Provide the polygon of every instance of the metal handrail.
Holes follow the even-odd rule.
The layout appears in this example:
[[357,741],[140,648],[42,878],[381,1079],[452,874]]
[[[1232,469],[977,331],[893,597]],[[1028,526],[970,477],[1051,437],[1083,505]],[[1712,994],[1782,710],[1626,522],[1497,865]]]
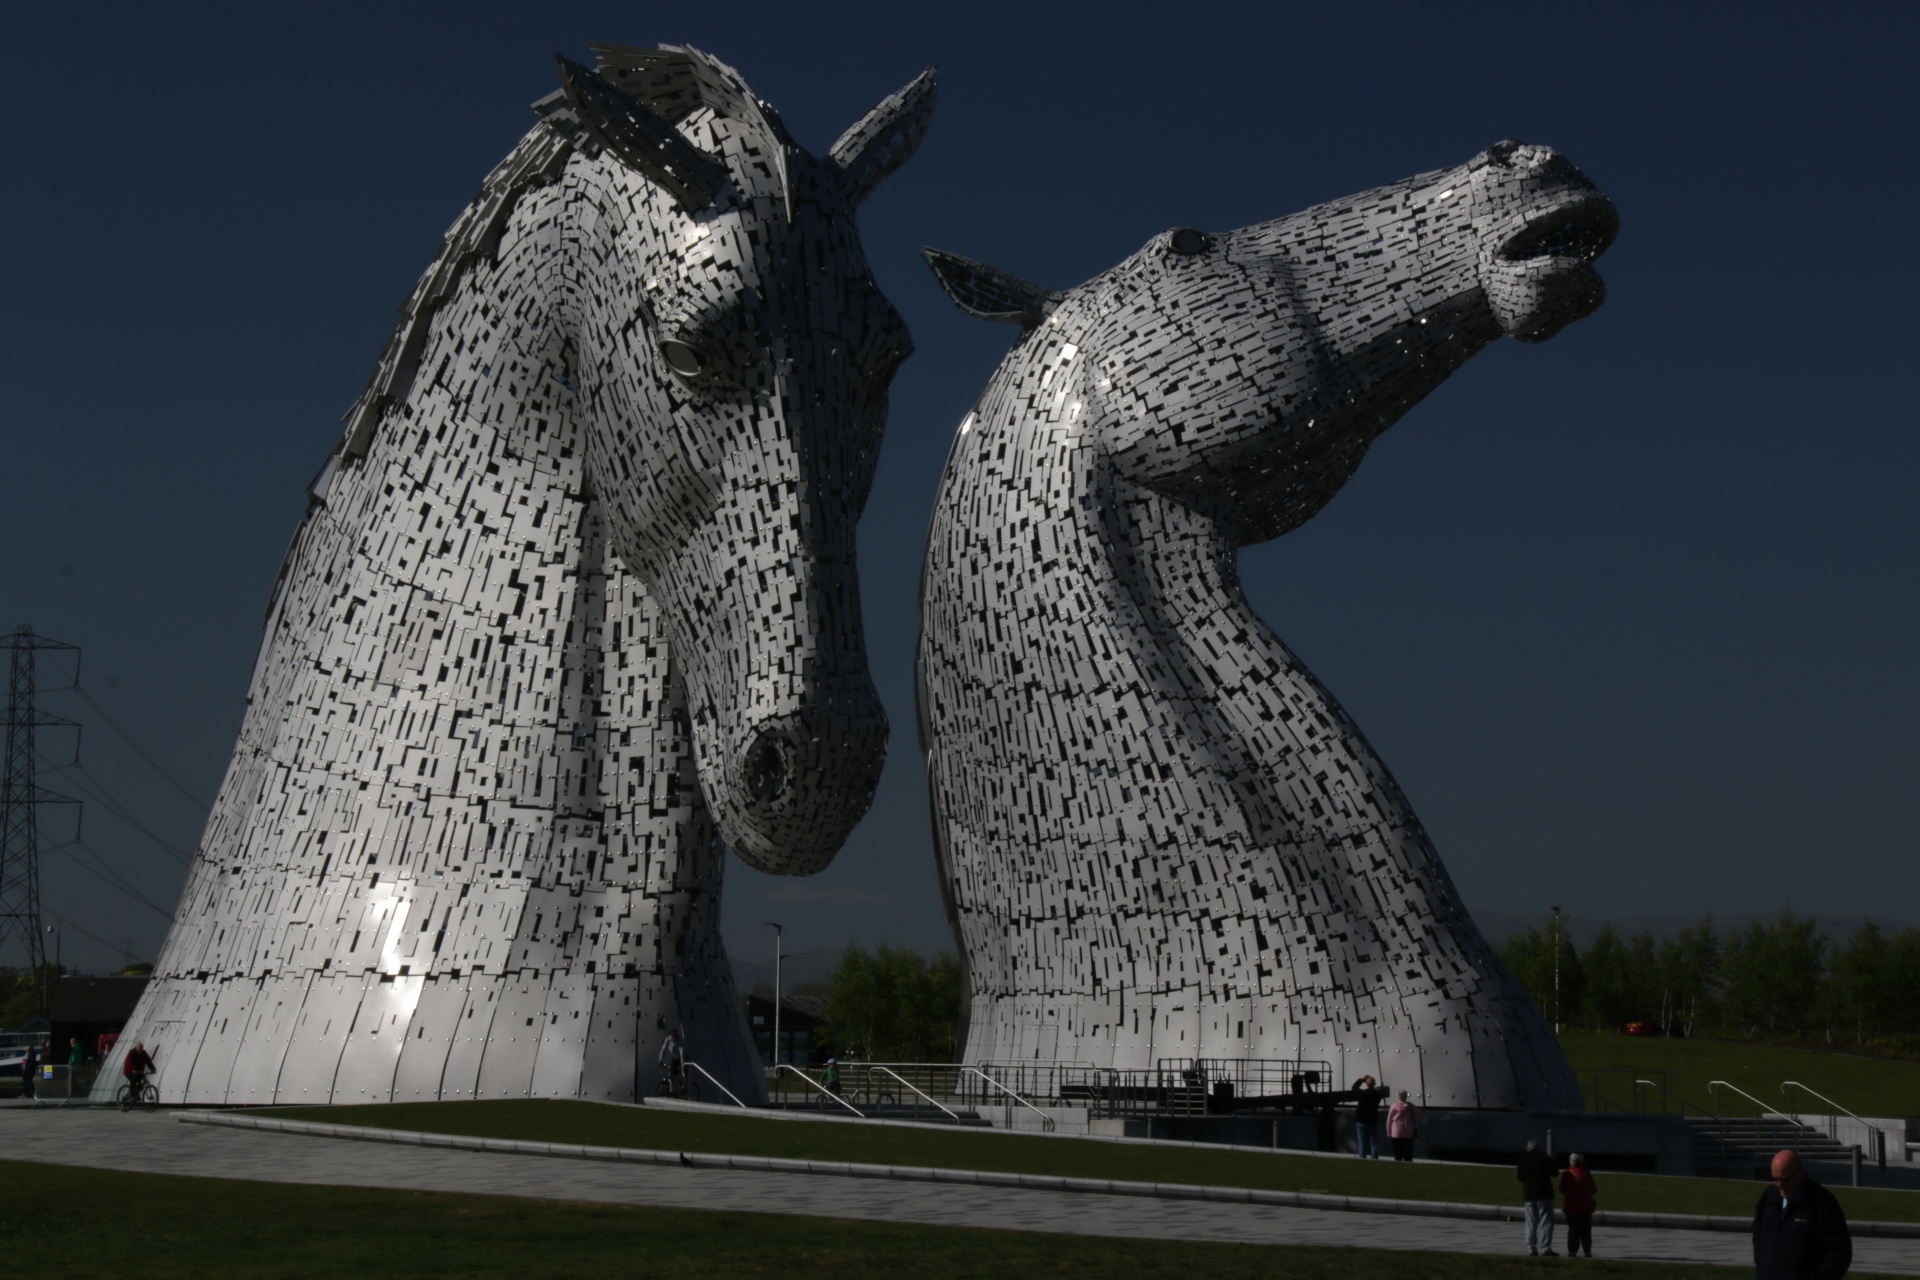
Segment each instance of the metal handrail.
[[1684,1120],[1688,1107],[1706,1118],[1721,1119],[1716,1112],[1705,1108],[1672,1090],[1669,1085],[1661,1082],[1637,1078],[1633,1083],[1660,1089],[1664,1099],[1670,1099],[1680,1104],[1678,1113]]
[[1708,1088],[1712,1092],[1723,1086],[1755,1104],[1762,1118],[1769,1114],[1791,1121],[1792,1118],[1785,1113],[1769,1107],[1759,1099],[1730,1083],[1722,1080],[1709,1081]]
[[[876,1071],[892,1078],[908,1089],[934,1106],[958,1124],[961,1119],[957,1114],[911,1083],[890,1068],[883,1066],[869,1066],[868,1071],[869,1082]],[[872,1092],[871,1083],[868,1092]]]
[[970,1074],[979,1078],[988,1085],[1004,1094],[1042,1117],[1044,1132],[1054,1132],[1057,1126],[1053,1118],[1024,1097],[987,1075],[977,1068],[968,1066],[960,1068],[963,1074]]
[[788,1063],[775,1064],[773,1072],[776,1078],[783,1071],[791,1073],[812,1089],[846,1109],[859,1118],[866,1119],[865,1114],[839,1096],[812,1079],[809,1075]]
[[695,1062],[688,1060],[682,1060],[682,1070],[691,1070],[697,1072],[715,1086],[722,1093],[737,1106],[747,1110],[747,1105],[739,1099],[708,1071]]
[[1844,1107],[1807,1086],[1797,1081],[1784,1081],[1780,1087],[1784,1096],[1789,1087],[1800,1089],[1837,1111],[1845,1115],[1871,1130],[1877,1128]]
[[[1781,1086],[1783,1097],[1789,1087],[1800,1089],[1837,1111],[1844,1114],[1861,1126],[1871,1138],[1879,1159],[1884,1166],[1885,1135],[1880,1128],[1837,1103],[1798,1081],[1784,1081]],[[1837,1140],[1837,1134],[1830,1114],[1829,1137]]]

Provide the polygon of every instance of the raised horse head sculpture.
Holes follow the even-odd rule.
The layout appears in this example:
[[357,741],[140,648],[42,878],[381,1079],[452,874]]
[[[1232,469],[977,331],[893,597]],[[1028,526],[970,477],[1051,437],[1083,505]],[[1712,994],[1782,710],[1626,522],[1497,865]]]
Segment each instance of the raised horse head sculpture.
[[868,806],[885,753],[887,725],[867,669],[855,557],[855,525],[872,482],[892,375],[911,349],[905,325],[874,284],[853,221],[861,198],[910,155],[927,128],[936,89],[931,70],[875,107],[820,158],[805,152],[735,71],[697,49],[599,46],[593,68],[561,58],[561,91],[536,104],[539,122],[485,183],[421,281],[321,476],[276,586],[239,743],[137,1025],[160,1060],[168,1100],[241,1102],[541,1095],[632,1098],[654,1087],[658,1045],[676,1030],[689,1058],[744,1096],[763,1089],[717,930],[723,848],[770,872],[809,873],[826,865]]
[[1504,141],[1464,163],[1234,232],[1175,229],[1103,275],[1063,294],[948,253],[927,253],[941,284],[964,310],[1025,329],[955,438],[937,502],[923,578],[918,692],[944,888],[972,981],[968,1058],[1057,1058],[1140,1069],[1168,1059],[1293,1059],[1344,1081],[1365,1073],[1440,1106],[1578,1105],[1570,1073],[1538,1014],[1480,937],[1406,798],[1347,715],[1243,599],[1236,550],[1288,532],[1320,510],[1354,473],[1372,442],[1464,361],[1503,334],[1543,341],[1603,301],[1594,263],[1618,230],[1612,204],[1553,149]]

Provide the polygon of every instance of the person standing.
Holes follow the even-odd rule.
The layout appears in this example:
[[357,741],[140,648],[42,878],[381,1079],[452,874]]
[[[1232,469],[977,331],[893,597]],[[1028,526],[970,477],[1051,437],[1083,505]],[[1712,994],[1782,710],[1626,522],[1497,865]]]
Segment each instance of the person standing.
[[1361,1158],[1378,1158],[1378,1137],[1377,1130],[1381,1097],[1376,1080],[1370,1075],[1364,1075],[1352,1085],[1356,1095],[1355,1130],[1357,1155]]
[[1837,1280],[1848,1272],[1852,1257],[1850,1234],[1843,1210],[1834,1194],[1808,1176],[1796,1152],[1787,1148],[1777,1153],[1770,1166],[1774,1185],[1761,1194],[1755,1210],[1752,1233],[1757,1280]]
[[1517,1164],[1516,1175],[1522,1185],[1525,1214],[1525,1241],[1529,1256],[1558,1256],[1553,1248],[1554,1232],[1554,1161],[1540,1150],[1537,1141],[1528,1140],[1525,1152]]
[[1559,1188],[1568,1225],[1567,1256],[1592,1256],[1592,1218],[1596,1208],[1597,1184],[1585,1166],[1583,1156],[1575,1152],[1569,1158],[1569,1167],[1560,1177]]
[[1419,1111],[1410,1101],[1408,1090],[1399,1090],[1397,1100],[1390,1106],[1387,1118],[1387,1134],[1393,1145],[1395,1162],[1411,1162],[1414,1141],[1418,1133]]
[[22,1098],[27,1099],[35,1099],[36,1079],[38,1074],[40,1061],[38,1043],[30,1043],[26,1049],[22,1064]]

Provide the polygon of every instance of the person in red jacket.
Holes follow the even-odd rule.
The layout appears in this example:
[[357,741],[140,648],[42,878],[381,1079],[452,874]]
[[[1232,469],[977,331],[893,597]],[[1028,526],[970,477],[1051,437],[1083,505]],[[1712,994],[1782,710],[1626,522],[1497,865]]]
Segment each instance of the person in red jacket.
[[156,1061],[146,1052],[143,1042],[136,1042],[123,1061],[123,1073],[130,1085],[134,1086],[136,1090],[157,1067]]
[[1560,1176],[1559,1187],[1568,1226],[1568,1256],[1592,1256],[1592,1218],[1596,1208],[1597,1184],[1585,1166],[1583,1157],[1576,1152],[1570,1156],[1569,1168]]

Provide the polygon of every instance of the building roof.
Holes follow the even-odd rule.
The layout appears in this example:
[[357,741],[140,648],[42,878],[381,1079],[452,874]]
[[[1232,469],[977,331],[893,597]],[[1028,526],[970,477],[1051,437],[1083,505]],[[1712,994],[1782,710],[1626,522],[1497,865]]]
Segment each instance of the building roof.
[[65,1024],[124,1023],[131,1015],[149,980],[145,977],[107,977],[61,976],[56,981],[52,1003],[52,1022]]
[[[825,997],[812,997],[801,995],[784,995],[780,1003],[783,1022],[792,1030],[810,1029],[827,1021]],[[773,1002],[768,996],[750,995],[747,1001],[749,1014],[771,1019]]]

